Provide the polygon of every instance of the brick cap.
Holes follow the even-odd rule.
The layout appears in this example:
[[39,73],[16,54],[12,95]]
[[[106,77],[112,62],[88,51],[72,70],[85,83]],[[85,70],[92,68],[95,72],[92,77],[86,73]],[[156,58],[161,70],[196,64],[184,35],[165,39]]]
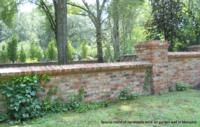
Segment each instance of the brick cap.
[[42,74],[54,75],[73,74],[80,74],[90,72],[102,72],[118,70],[139,69],[145,69],[149,67],[152,67],[152,64],[148,62],[119,62],[117,63],[104,63],[88,64],[84,64],[66,65],[58,65],[42,66],[24,67],[18,67],[4,68],[0,68],[0,77],[9,77],[23,75]]
[[148,48],[152,49],[157,48],[164,48],[168,49],[169,45],[167,41],[161,42],[163,41],[157,40],[150,40],[152,41],[147,41],[139,44],[137,45],[136,46],[137,49],[144,48]]
[[169,52],[168,55],[169,58],[194,58],[199,57],[200,59],[200,52]]

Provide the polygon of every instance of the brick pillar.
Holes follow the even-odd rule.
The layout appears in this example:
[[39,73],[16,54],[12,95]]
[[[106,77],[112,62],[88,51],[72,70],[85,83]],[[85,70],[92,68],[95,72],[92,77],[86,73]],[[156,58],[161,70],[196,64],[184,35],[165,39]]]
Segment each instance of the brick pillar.
[[136,50],[138,59],[140,61],[147,61],[153,64],[152,73],[152,92],[153,94],[157,94],[168,91],[168,54],[168,46],[169,46],[167,42],[163,42],[156,40],[155,41],[151,41],[140,44],[136,46]]

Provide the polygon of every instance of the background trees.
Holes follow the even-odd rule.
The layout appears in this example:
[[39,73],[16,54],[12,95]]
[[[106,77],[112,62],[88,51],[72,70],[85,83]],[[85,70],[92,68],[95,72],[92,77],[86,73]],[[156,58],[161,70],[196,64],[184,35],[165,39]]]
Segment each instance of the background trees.
[[152,10],[153,17],[151,21],[149,21],[149,28],[150,38],[161,38],[163,37],[164,39],[169,41],[170,45],[170,51],[174,47],[176,39],[179,39],[179,32],[182,27],[183,19],[183,2],[182,2],[179,0],[151,0]]
[[[61,64],[76,60],[97,60],[99,62],[107,62],[117,61],[121,55],[134,53],[134,45],[148,39],[164,39],[170,41],[170,51],[181,51],[186,50],[187,46],[200,43],[200,17],[199,0],[93,0],[42,0],[2,0],[0,3],[0,63],[19,62],[29,62],[52,61],[57,61]],[[8,52],[9,44],[11,41],[14,34],[17,38],[16,58],[11,60]],[[20,8],[29,3],[32,8],[30,11],[26,12]]]

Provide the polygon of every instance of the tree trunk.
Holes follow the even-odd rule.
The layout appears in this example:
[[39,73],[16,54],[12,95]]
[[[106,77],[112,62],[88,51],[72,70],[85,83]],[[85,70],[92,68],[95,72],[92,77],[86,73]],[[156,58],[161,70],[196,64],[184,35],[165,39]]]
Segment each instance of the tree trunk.
[[96,38],[97,48],[98,62],[101,63],[103,62],[103,54],[102,39],[102,25],[101,20],[102,10],[101,9],[99,0],[96,0],[97,10],[97,14],[96,23],[95,28],[96,26]]
[[103,55],[102,40],[102,32],[101,23],[97,23],[96,30],[96,36],[97,50],[98,62],[101,63],[103,62]]
[[54,4],[55,12],[55,23],[56,21],[55,33],[57,45],[58,55],[58,63],[61,64],[66,64],[67,62],[67,54],[66,50],[67,40],[67,11],[66,0],[53,0]]
[[112,14],[113,18],[113,28],[112,35],[113,33],[112,37],[114,52],[114,56],[115,60],[118,60],[120,56],[120,49],[119,34],[119,10],[118,5],[119,7],[118,3],[119,5],[119,0],[113,0],[113,7],[112,12],[113,10],[113,16]]

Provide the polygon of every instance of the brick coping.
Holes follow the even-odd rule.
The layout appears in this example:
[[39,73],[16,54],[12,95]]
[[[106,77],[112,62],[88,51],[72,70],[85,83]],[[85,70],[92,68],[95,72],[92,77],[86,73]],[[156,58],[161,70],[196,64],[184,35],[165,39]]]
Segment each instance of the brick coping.
[[200,59],[200,52],[168,52],[168,57],[171,58],[195,58],[199,57]]
[[102,72],[119,70],[138,69],[145,69],[148,67],[152,67],[152,64],[148,62],[120,62],[116,63],[105,63],[87,64],[83,64],[65,65],[53,65],[41,66],[23,67],[14,67],[4,68],[0,68],[0,77],[6,77],[23,75],[42,74],[55,75],[70,74],[79,73],[77,74],[92,72]]

